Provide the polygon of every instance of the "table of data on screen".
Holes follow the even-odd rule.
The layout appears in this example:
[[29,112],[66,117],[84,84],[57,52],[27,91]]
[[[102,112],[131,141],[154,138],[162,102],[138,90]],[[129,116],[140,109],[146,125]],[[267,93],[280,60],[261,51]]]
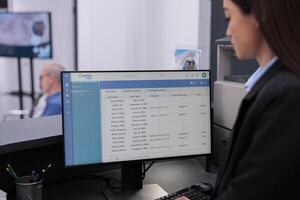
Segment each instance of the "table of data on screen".
[[137,159],[151,157],[160,157],[161,154],[172,156],[174,151],[178,157],[178,152],[182,152],[182,155],[194,153],[197,154],[198,149],[205,150],[210,146],[209,142],[210,132],[210,124],[208,115],[210,116],[209,87],[180,87],[176,88],[170,87],[165,88],[146,88],[128,89],[124,88],[120,89],[101,89],[100,95],[101,97],[100,105],[102,112],[101,121],[103,141],[103,161],[109,161],[124,160],[130,157]]

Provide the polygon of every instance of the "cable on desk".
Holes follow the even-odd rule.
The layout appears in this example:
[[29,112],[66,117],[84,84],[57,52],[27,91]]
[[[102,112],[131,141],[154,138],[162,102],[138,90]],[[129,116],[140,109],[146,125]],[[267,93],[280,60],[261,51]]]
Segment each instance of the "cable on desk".
[[102,193],[106,200],[112,200],[105,194],[107,193],[103,192]]
[[[110,178],[112,179],[108,179],[110,180],[108,186],[112,189],[117,190],[122,188],[121,185],[121,181],[116,179]],[[113,180],[117,182],[119,182],[119,185],[121,186],[114,186],[111,181]]]
[[143,170],[142,175],[142,179],[143,181],[146,175],[146,173],[155,162],[156,161],[152,161],[148,166],[147,168],[145,162],[143,162]]

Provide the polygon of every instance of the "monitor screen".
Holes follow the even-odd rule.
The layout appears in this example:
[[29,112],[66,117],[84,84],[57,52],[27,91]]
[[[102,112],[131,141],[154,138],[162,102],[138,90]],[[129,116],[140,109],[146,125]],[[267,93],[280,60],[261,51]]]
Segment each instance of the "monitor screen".
[[70,166],[128,161],[145,160],[211,154],[210,71],[208,70],[201,71],[125,71],[103,72],[62,72],[63,129],[64,141],[65,165]]
[[11,13],[0,13],[0,56],[17,57],[47,58],[52,58],[51,28],[51,16],[49,12],[22,13]]

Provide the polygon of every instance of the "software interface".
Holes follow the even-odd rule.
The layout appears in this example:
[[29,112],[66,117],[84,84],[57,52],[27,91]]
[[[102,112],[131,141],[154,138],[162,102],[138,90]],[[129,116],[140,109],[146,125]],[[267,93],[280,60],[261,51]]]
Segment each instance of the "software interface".
[[211,152],[210,91],[210,76],[209,71],[155,71],[132,72],[63,72],[63,102],[64,106],[63,113],[65,156],[65,165],[67,166],[137,160],[206,154]]

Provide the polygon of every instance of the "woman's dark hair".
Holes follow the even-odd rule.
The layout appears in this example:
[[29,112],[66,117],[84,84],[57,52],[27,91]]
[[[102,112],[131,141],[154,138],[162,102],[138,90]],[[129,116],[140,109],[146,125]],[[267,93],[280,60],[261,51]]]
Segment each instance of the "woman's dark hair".
[[300,0],[232,0],[241,10],[244,14],[248,14],[253,13],[257,20],[259,24],[261,30],[265,38],[273,52],[277,55],[282,63],[291,70],[300,76]]

